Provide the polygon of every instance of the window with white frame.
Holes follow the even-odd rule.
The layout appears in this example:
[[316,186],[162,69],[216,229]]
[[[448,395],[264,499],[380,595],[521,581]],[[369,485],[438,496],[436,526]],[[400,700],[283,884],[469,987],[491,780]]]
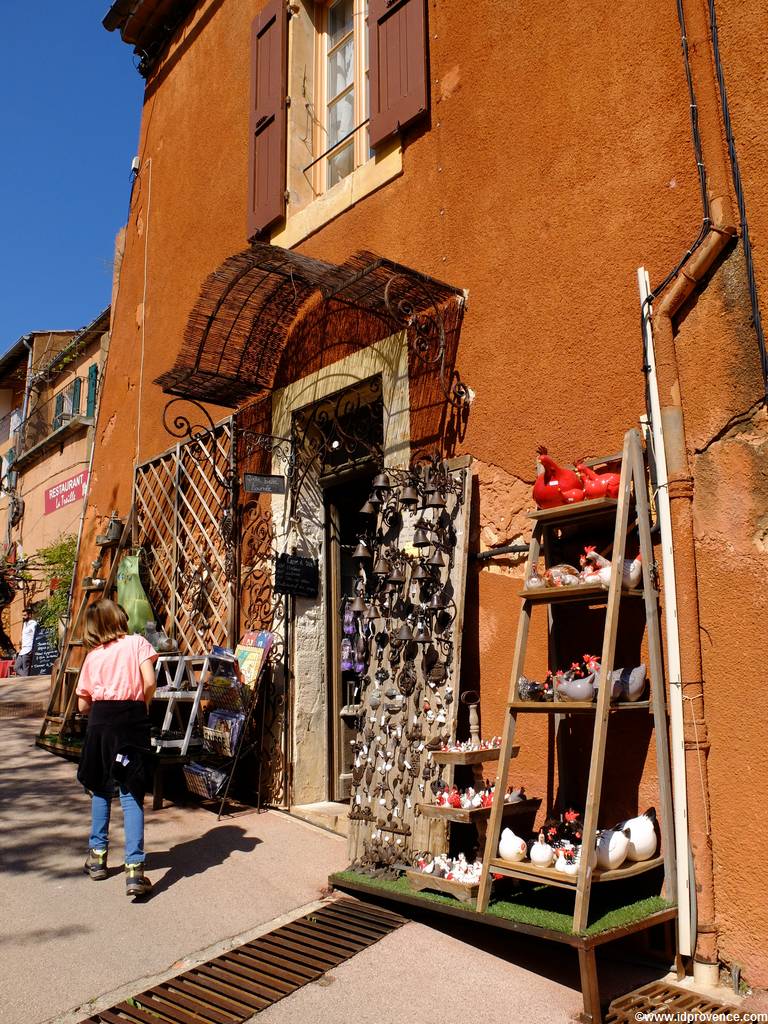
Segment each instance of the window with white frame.
[[290,229],[287,222],[306,211],[302,230],[309,232],[401,172],[400,147],[403,131],[427,117],[428,104],[426,0],[264,0],[252,26],[248,185],[248,239],[269,235],[279,244],[292,245],[302,236],[299,224]]
[[317,94],[321,99],[321,116],[319,120],[316,149],[319,157],[314,184],[316,194],[328,190],[366,161],[371,155],[367,127],[369,104],[367,0],[335,0],[328,4],[321,5],[320,14],[319,54],[317,63],[319,78]]

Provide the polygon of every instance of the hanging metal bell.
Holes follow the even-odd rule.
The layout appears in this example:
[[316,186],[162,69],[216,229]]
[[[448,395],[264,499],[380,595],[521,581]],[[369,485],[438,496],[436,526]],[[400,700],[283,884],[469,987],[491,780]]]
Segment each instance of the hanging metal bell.
[[395,640],[404,642],[411,641],[414,639],[414,634],[408,621],[405,620],[396,635]]
[[373,570],[374,575],[388,577],[392,568],[388,559],[382,554],[380,554],[375,562]]
[[416,528],[412,542],[415,547],[427,547],[431,544],[429,537],[422,525]]
[[412,573],[411,578],[412,581],[418,581],[432,578],[431,575],[422,562],[420,561]]
[[411,507],[416,505],[418,503],[419,497],[417,489],[413,485],[409,484],[403,488],[400,494],[400,503],[405,506]]
[[431,508],[436,509],[445,509],[446,505],[445,501],[436,490],[434,492],[428,495],[424,505],[425,509]]
[[441,610],[445,608],[447,604],[444,592],[443,590],[437,590],[430,600],[427,607],[431,610]]
[[440,567],[445,566],[445,561],[441,552],[438,548],[435,551],[428,560],[427,564],[431,566]]
[[360,514],[365,515],[372,515],[377,514],[378,508],[369,500],[367,500],[360,510]]
[[364,614],[364,618],[368,621],[373,621],[378,617],[378,613],[373,603],[371,603]]
[[372,558],[372,554],[364,540],[360,539],[358,544],[352,555],[353,559],[358,559],[360,560]]
[[368,607],[362,595],[358,593],[350,604],[350,610],[357,613],[366,612]]
[[390,490],[391,486],[389,478],[386,473],[382,472],[375,477],[372,483],[372,487],[375,489],[384,490]]
[[405,582],[405,576],[400,566],[396,565],[389,574],[388,578],[388,582],[392,584],[400,585]]
[[418,643],[426,643],[430,642],[432,638],[431,633],[426,623],[420,620],[417,624],[413,634],[414,641]]

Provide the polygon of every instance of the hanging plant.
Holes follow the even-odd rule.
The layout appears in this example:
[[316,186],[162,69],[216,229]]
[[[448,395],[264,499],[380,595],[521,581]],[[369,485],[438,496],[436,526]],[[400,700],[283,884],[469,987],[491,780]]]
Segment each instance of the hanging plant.
[[51,546],[37,550],[34,557],[44,584],[49,589],[49,596],[37,604],[36,617],[39,624],[55,636],[61,624],[65,622],[67,616],[69,592],[74,570],[77,545],[77,536],[73,534],[60,536]]

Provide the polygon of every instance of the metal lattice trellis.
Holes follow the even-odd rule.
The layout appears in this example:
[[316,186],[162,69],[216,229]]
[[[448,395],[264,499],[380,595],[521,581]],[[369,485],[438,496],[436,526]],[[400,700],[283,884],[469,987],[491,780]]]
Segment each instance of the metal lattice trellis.
[[233,432],[232,421],[228,420],[209,430],[198,433],[164,454],[137,467],[134,486],[134,500],[137,517],[137,543],[142,550],[148,596],[159,617],[165,615],[164,627],[177,641],[182,652],[198,653],[216,643],[234,641],[234,596],[233,581],[236,575],[233,474],[231,465]]

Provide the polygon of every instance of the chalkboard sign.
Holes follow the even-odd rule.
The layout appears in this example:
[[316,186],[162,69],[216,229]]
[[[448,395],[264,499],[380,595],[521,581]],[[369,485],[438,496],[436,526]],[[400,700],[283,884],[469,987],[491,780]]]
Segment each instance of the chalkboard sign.
[[34,636],[30,669],[30,675],[46,675],[50,674],[54,661],[59,657],[59,651],[54,641],[54,636],[47,630],[38,626]]
[[277,558],[275,578],[275,589],[278,593],[311,598],[317,596],[319,585],[319,571],[317,559],[284,553]]
[[285,494],[286,486],[285,476],[281,475],[262,475],[245,473],[243,477],[243,488],[246,493],[260,493]]

